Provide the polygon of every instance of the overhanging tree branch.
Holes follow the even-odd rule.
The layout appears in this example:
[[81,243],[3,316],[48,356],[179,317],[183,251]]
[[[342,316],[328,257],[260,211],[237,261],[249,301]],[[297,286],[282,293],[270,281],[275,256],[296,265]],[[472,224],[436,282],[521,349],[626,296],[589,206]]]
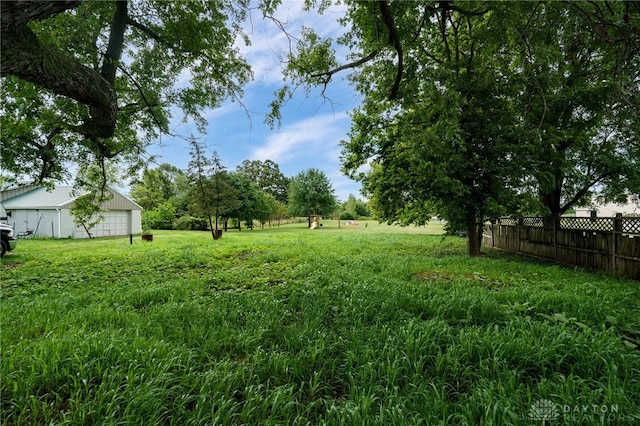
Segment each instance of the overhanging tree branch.
[[173,49],[175,46],[159,35],[148,27],[136,21],[130,17],[127,17],[127,24],[137,29],[145,34],[154,40],[164,45]]
[[10,30],[26,26],[31,21],[43,19],[52,17],[67,10],[78,7],[82,2],[82,0],[75,0],[71,1],[4,1],[0,2],[0,23],[2,31]]
[[[157,106],[158,102],[153,103],[148,100],[142,88],[131,74],[123,67],[118,67],[130,80],[136,87],[145,105],[154,121],[159,128],[166,132],[166,125],[163,125],[157,117],[153,110],[153,107]],[[131,106],[137,106],[137,102],[136,104],[131,104]],[[126,106],[129,107],[129,105]]]
[[[153,29],[127,16],[127,24],[130,25],[143,33],[152,39],[179,54],[186,54],[197,55],[205,59],[211,63],[215,63],[217,61],[207,52],[196,52],[192,50],[179,48],[179,46],[156,33]],[[234,83],[229,80],[225,77],[216,69],[212,72],[219,79],[226,82],[227,89],[230,91],[232,97],[244,110],[250,121],[251,117],[247,108],[242,100],[240,94],[234,89]],[[143,93],[137,84],[140,93]]]
[[104,57],[101,74],[110,84],[114,85],[116,72],[121,57],[124,41],[124,35],[128,21],[127,0],[117,0],[113,19],[111,23],[111,28],[108,46]]
[[560,209],[560,215],[564,214],[568,210],[577,202],[588,193],[588,192],[592,187],[600,182],[608,176],[606,175],[594,177],[584,186],[568,201]]
[[322,91],[323,95],[325,91],[332,78],[335,74],[345,70],[359,67],[375,58],[381,50],[374,50],[366,56],[360,59],[347,64],[342,65],[333,69],[319,73],[311,74],[310,77],[315,78],[321,79],[324,86]]
[[27,25],[31,20],[47,18],[81,5],[81,1],[71,2],[7,2],[2,3],[2,19],[0,55],[0,76],[14,76],[44,88],[56,94],[68,97],[88,106],[91,119],[79,127],[85,137],[93,139],[109,138],[114,134],[117,111],[117,97],[113,86],[98,72],[83,65],[75,59],[62,53],[50,46],[41,43],[37,36]]
[[398,58],[396,77],[392,88],[389,97],[392,101],[397,98],[403,71],[403,50],[398,31],[395,25],[392,14],[391,13],[387,1],[382,0],[378,2],[380,9],[383,21],[389,32],[389,43],[393,45],[396,51]]

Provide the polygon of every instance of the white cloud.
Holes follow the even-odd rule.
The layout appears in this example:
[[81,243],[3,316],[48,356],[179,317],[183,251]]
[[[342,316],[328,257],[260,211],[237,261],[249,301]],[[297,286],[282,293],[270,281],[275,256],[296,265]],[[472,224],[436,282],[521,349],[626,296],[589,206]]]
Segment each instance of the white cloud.
[[307,160],[330,159],[335,162],[337,148],[339,141],[345,138],[345,122],[349,117],[343,112],[334,114],[324,114],[307,118],[287,126],[280,131],[267,137],[266,142],[263,146],[256,148],[251,154],[251,158],[263,161],[269,159],[278,163],[285,163],[296,158],[303,158]]
[[177,88],[184,88],[189,86],[191,81],[192,75],[192,74],[190,70],[185,68],[181,70],[175,81],[174,86]]
[[250,155],[250,159],[263,161],[269,159],[279,164],[282,172],[288,176],[293,176],[301,171],[311,168],[317,168],[326,174],[336,191],[337,199],[345,201],[351,193],[359,197],[361,185],[345,176],[341,171],[338,159],[341,149],[339,142],[347,137],[349,118],[346,113],[340,112],[333,114],[323,114],[300,120],[267,137],[263,145],[254,149]]

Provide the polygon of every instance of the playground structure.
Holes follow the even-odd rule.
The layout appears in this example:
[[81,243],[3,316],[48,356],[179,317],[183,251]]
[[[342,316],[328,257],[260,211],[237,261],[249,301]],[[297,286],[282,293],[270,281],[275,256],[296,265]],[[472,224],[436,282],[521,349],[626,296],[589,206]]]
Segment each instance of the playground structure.
[[322,228],[321,220],[321,216],[319,215],[310,215],[309,218],[309,224],[310,229],[319,229],[321,226]]

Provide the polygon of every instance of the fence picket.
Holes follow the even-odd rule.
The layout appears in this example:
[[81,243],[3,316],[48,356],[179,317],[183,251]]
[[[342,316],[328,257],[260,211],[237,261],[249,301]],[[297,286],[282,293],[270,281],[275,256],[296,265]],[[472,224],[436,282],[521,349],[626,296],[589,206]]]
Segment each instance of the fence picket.
[[495,219],[485,229],[483,244],[490,247],[586,268],[609,271],[615,274],[640,280],[640,217],[623,217],[619,213],[615,218],[579,217],[546,218],[536,217],[506,218]]

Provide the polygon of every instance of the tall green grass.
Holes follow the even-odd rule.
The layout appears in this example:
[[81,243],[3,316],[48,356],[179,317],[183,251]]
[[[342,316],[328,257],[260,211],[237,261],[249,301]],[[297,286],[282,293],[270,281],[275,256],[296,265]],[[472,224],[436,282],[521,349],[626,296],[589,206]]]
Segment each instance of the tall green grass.
[[[20,241],[20,247],[3,259],[0,307],[1,419],[3,425],[56,424],[168,424],[172,425],[303,424],[405,425],[410,424],[543,424],[530,415],[533,406],[541,401],[553,402],[556,415],[545,424],[638,424],[640,420],[640,291],[638,283],[491,252],[479,259],[467,259],[463,239],[428,234],[438,228],[391,228],[370,223],[342,229],[329,222],[322,230],[309,231],[302,225],[228,233],[214,242],[207,233],[158,232],[151,244],[125,239]],[[616,411],[602,416],[602,409]]]

